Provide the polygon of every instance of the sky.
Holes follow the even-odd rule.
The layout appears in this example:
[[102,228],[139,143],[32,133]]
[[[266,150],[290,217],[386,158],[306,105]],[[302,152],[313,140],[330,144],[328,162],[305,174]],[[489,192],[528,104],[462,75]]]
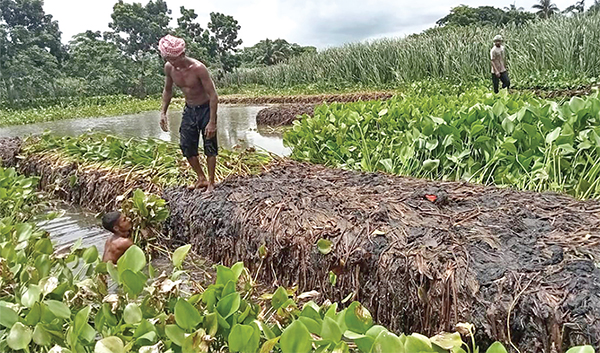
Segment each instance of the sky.
[[[451,8],[463,4],[475,7],[487,5],[503,8],[512,4],[530,11],[536,0],[496,0],[485,2],[474,0],[442,0],[421,2],[413,0],[202,0],[165,0],[172,11],[173,23],[170,25],[175,26],[180,6],[194,9],[198,16],[197,21],[206,29],[210,12],[220,12],[234,17],[242,27],[238,35],[243,41],[242,46],[251,46],[266,38],[275,39],[280,38],[302,45],[310,45],[321,49],[348,43],[386,37],[400,37],[419,32],[435,25],[436,21],[448,14]],[[76,34],[87,30],[100,31],[108,30],[108,24],[111,20],[112,7],[117,0],[44,0],[44,11],[58,20],[60,29],[63,33],[62,40],[65,44]],[[555,0],[554,3],[562,10],[578,0]],[[147,0],[137,0],[145,5]]]

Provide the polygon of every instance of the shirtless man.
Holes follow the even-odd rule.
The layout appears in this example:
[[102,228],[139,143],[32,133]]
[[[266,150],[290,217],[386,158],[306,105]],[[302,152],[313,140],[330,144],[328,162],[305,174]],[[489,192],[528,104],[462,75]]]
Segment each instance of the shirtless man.
[[[217,113],[218,97],[212,80],[206,67],[199,61],[185,55],[185,40],[168,34],[159,41],[159,48],[162,56],[166,61],[164,68],[166,78],[162,98],[162,104],[160,125],[164,132],[168,131],[168,123],[167,112],[172,96],[172,88],[173,84],[177,85],[182,91],[185,97],[186,104],[183,113],[180,129],[180,146],[184,156],[198,176],[198,180],[194,186],[196,188],[205,188],[208,194],[214,189],[215,177],[216,157],[218,153],[216,131],[217,133]],[[198,149],[200,132],[203,138],[204,152],[207,157],[208,174],[208,181],[198,160]]]
[[128,218],[120,212],[108,212],[102,219],[102,224],[104,228],[113,233],[113,234],[106,242],[102,261],[107,262],[111,261],[115,265],[118,260],[133,243],[132,239],[130,237],[130,232],[132,228],[132,224]]

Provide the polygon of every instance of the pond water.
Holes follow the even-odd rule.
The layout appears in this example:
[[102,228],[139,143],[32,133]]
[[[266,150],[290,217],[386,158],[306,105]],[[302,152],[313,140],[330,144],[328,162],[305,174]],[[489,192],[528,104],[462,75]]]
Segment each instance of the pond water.
[[[109,133],[119,136],[131,137],[154,138],[179,143],[179,135],[178,131],[181,120],[181,111],[172,110],[169,112],[170,132],[163,132],[159,126],[160,115],[159,111],[153,111],[136,114],[111,117],[89,118],[61,120],[34,124],[4,127],[0,128],[0,137],[21,137],[31,134],[39,134],[48,129],[58,136],[68,135],[75,136],[90,130]],[[252,147],[265,150],[281,156],[288,156],[292,151],[283,145],[282,132],[266,126],[256,126],[256,113],[267,106],[227,105],[221,105],[218,110],[217,137],[220,148],[231,149],[235,146],[239,146],[243,148]]]

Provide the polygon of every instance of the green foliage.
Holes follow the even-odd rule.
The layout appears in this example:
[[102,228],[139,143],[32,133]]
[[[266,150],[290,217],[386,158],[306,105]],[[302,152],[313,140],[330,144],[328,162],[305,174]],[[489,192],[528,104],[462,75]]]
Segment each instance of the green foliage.
[[172,258],[173,266],[176,268],[181,268],[184,259],[188,253],[191,248],[191,244],[189,244],[180,247],[173,252]]
[[589,346],[577,346],[569,349],[566,353],[595,353],[595,351],[593,347]]
[[272,40],[267,38],[268,39],[262,40],[253,46],[244,48],[240,54],[242,65],[249,67],[262,66],[268,66],[284,62],[293,57],[299,56],[308,53],[316,53],[316,48],[309,46],[304,47],[294,43],[290,43],[283,39]]
[[51,15],[45,14],[42,1],[0,0],[0,59],[0,101],[9,101],[31,98],[39,94],[47,94],[53,92],[55,88],[54,83],[56,78],[64,76],[58,68],[66,53],[61,42],[61,34],[58,27],[58,22],[53,20]]
[[237,51],[237,47],[242,44],[242,40],[238,38],[238,32],[241,28],[237,20],[230,16],[219,13],[211,12],[208,27],[212,33],[211,39],[214,44],[212,49],[214,57],[217,57],[224,72],[231,72],[235,68],[239,66],[239,57],[232,55]]
[[332,243],[330,240],[326,239],[319,239],[317,243],[317,247],[320,253],[324,254],[325,255],[329,254],[332,250]]
[[451,13],[435,22],[440,26],[467,26],[471,25],[486,26],[494,26],[498,27],[510,24],[514,24],[518,26],[522,25],[534,19],[535,15],[529,12],[525,12],[522,8],[518,8],[514,5],[506,9],[502,9],[491,6],[482,6],[475,8],[465,5],[461,5],[451,9]]
[[487,184],[506,185],[525,190],[566,192],[581,199],[600,196],[600,186],[597,180],[599,171],[600,144],[600,100],[597,93],[585,98],[576,97],[562,104],[533,98],[527,95],[493,95],[480,90],[472,90],[457,96],[432,95],[415,93],[396,97],[384,102],[363,102],[318,106],[312,118],[307,117],[295,123],[294,128],[286,133],[283,140],[293,148],[292,158],[356,170],[374,171],[444,180],[464,180]]
[[69,45],[69,63],[65,68],[66,73],[71,77],[75,78],[79,81],[81,85],[77,93],[84,96],[89,96],[123,94],[129,93],[129,88],[132,84],[131,77],[134,73],[132,71],[132,62],[130,58],[123,55],[116,44],[103,39],[100,32],[94,32],[88,31],[75,35]]
[[166,201],[157,195],[149,193],[145,193],[140,189],[136,189],[133,193],[132,197],[124,202],[122,206],[123,211],[130,217],[133,226],[132,233],[134,242],[140,244],[144,245],[152,241],[160,234],[163,224],[169,216],[169,211],[166,205]]
[[134,77],[139,77],[134,92],[137,97],[145,97],[147,93],[145,78],[153,73],[160,77],[162,62],[157,54],[159,39],[169,32],[170,12],[165,1],[161,0],[151,0],[144,6],[140,3],[129,4],[120,0],[113,6],[112,21],[108,26],[115,31],[110,35],[114,41],[127,56],[133,58],[133,66],[135,70]]
[[13,168],[6,168],[0,167],[0,218],[7,217],[12,217],[25,218],[29,213],[33,212],[32,207],[33,201],[36,196],[35,190],[39,179],[33,176],[28,178],[18,174]]

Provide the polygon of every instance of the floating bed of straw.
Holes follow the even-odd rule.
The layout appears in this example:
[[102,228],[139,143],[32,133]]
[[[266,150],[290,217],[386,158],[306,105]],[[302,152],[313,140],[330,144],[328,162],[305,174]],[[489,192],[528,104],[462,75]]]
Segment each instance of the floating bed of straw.
[[[579,200],[557,194],[526,192],[452,182],[440,182],[332,169],[320,166],[285,161],[272,165],[270,170],[258,176],[231,178],[223,182],[209,198],[184,188],[167,188],[163,194],[170,206],[169,234],[162,244],[173,247],[190,242],[196,252],[217,262],[229,264],[242,260],[254,270],[263,283],[289,286],[298,285],[300,290],[317,290],[326,298],[340,300],[351,293],[369,309],[375,320],[395,330],[433,335],[464,321],[474,323],[480,342],[499,340],[516,345],[522,352],[558,352],[576,344],[600,344],[600,202]],[[324,256],[315,245],[321,238],[332,241],[332,252]],[[269,251],[262,262],[257,252],[263,244]],[[337,283],[332,287],[329,272],[337,274]]]
[[[146,192],[160,194],[166,185],[192,185],[196,179],[195,173],[189,167],[175,144],[146,139],[123,139],[109,135],[99,134],[88,134],[77,137],[56,138],[51,136],[33,137],[24,141],[18,138],[0,139],[0,159],[3,166],[16,167],[21,174],[40,176],[40,188],[63,200],[92,211],[103,212],[119,209],[122,201],[130,197],[134,190],[141,189]],[[246,151],[222,151],[217,168],[216,178],[219,182],[231,175],[243,175],[257,173],[271,160],[272,156],[250,150]],[[107,151],[96,149],[100,145],[113,145],[118,145],[124,158],[107,158]]]
[[303,95],[273,96],[259,96],[229,95],[219,97],[219,104],[273,104],[296,103],[317,103],[315,104],[338,102],[342,103],[346,102],[363,101],[389,99],[396,94],[395,92],[358,92],[352,93],[330,94]]
[[299,103],[301,104],[291,104],[277,105],[261,109],[256,116],[256,121],[258,125],[281,126],[290,125],[300,116],[306,114],[310,116],[314,115],[314,109],[317,104],[311,104],[309,103],[305,104]]

